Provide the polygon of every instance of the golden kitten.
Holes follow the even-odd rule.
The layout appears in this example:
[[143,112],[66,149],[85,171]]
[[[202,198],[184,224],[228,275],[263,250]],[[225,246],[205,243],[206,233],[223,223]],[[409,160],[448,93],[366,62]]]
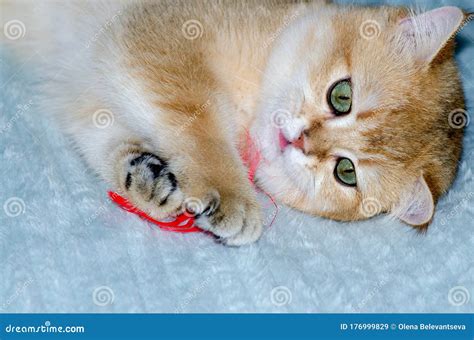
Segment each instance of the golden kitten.
[[[262,156],[256,172],[256,183],[283,203],[308,213],[339,220],[360,220],[382,212],[390,212],[412,226],[426,227],[432,218],[436,201],[448,188],[454,177],[461,150],[462,130],[451,126],[452,112],[464,109],[464,98],[453,54],[453,37],[468,17],[457,7],[445,7],[415,15],[405,8],[385,7],[345,7],[318,2],[274,0],[256,1],[159,1],[94,2],[62,5],[58,3],[40,6],[27,18],[26,10],[15,13],[29,25],[29,45],[54,66],[40,71],[53,76],[46,83],[51,95],[47,101],[88,162],[100,175],[141,209],[158,218],[176,214],[187,208],[198,215],[198,224],[230,245],[240,245],[256,241],[262,233],[262,221],[255,193],[239,154],[248,132]],[[35,7],[16,2],[13,7]]]

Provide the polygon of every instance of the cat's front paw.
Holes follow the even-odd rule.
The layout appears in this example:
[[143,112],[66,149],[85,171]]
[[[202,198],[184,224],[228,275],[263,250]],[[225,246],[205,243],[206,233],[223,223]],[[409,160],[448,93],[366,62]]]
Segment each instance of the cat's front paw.
[[219,197],[214,195],[212,207],[208,209],[209,205],[203,205],[204,208],[202,213],[197,215],[197,222],[200,227],[211,232],[215,235],[225,244],[231,246],[239,246],[252,243],[258,240],[262,233],[262,223],[260,209],[256,201],[251,199],[230,194]]
[[184,197],[180,189],[175,175],[170,170],[167,162],[156,155],[148,152],[141,152],[137,153],[129,153],[125,159],[125,163],[123,167],[121,180],[122,184],[122,188],[131,199],[134,204],[155,218],[163,218],[171,215],[176,214],[180,211]]
[[[242,191],[238,189],[229,194],[224,194],[220,191],[198,185],[192,186],[193,190],[188,187],[183,190],[178,179],[170,169],[168,162],[151,152],[144,152],[132,145],[127,147],[119,163],[120,169],[119,184],[121,189],[136,207],[157,219],[161,219],[184,212],[196,217],[197,225],[215,235],[225,244],[232,246],[238,246],[255,242],[262,234],[262,223],[260,213],[260,209],[256,200],[248,191]],[[196,188],[206,194],[189,195],[190,191],[196,192]]]

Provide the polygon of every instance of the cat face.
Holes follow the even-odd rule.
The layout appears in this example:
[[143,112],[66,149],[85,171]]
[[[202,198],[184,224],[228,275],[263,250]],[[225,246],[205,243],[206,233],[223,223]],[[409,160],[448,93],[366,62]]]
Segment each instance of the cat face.
[[252,132],[259,144],[264,160],[256,173],[259,184],[281,201],[302,211],[339,220],[355,220],[364,219],[382,212],[390,212],[412,225],[425,225],[431,220],[436,199],[451,183],[460,153],[462,130],[452,128],[448,123],[448,113],[464,107],[463,95],[452,58],[452,42],[447,42],[466,18],[458,8],[447,7],[410,17],[405,9],[389,8],[348,10],[331,7],[299,18],[282,35],[276,44],[265,73],[263,93],[258,117]]

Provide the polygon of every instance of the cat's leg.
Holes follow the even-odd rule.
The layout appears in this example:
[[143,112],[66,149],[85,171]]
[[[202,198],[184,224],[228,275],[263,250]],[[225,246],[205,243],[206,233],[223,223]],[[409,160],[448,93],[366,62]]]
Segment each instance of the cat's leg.
[[[156,218],[162,218],[181,212],[184,196],[177,184],[176,177],[170,168],[167,160],[157,155],[152,145],[137,135],[125,125],[116,120],[110,126],[104,127],[95,125],[92,118],[87,120],[69,120],[69,131],[80,151],[90,166],[105,180],[111,185],[112,189],[132,202],[143,211]],[[95,111],[94,109],[82,110],[85,115]],[[106,111],[111,115],[112,111]]]
[[98,171],[113,187],[117,191],[128,199],[141,210],[158,219],[185,211],[196,215],[197,222],[200,227],[211,232],[228,245],[241,245],[253,242],[261,236],[262,228],[260,212],[253,188],[247,178],[246,172],[237,153],[230,144],[220,137],[211,138],[198,127],[177,136],[174,132],[177,127],[173,126],[155,133],[159,138],[148,138],[116,119],[114,124],[104,129],[98,129],[92,125],[80,127],[80,133],[73,133],[82,152],[90,165]]
[[[262,233],[262,224],[259,207],[254,188],[248,179],[247,172],[243,165],[237,152],[230,143],[216,136],[203,135],[199,132],[193,131],[188,134],[185,139],[174,145],[175,150],[174,154],[179,156],[173,158],[172,163],[175,167],[178,181],[181,181],[180,187],[185,195],[184,205],[187,209],[196,210],[199,215],[198,220],[199,225],[220,237],[226,243],[230,245],[240,245],[256,241]],[[202,124],[200,128],[205,126],[210,127],[210,125]],[[210,129],[216,134],[217,129]]]

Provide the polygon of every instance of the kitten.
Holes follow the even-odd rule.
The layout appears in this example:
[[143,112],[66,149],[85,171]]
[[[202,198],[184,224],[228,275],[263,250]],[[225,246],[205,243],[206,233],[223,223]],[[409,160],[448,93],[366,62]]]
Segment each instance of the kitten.
[[[447,190],[454,178],[462,146],[462,130],[450,126],[451,112],[465,112],[463,93],[453,55],[453,37],[467,20],[467,15],[456,7],[444,7],[416,15],[404,8],[386,7],[345,7],[316,2],[275,0],[255,1],[161,1],[43,4],[28,18],[22,18],[28,26],[30,48],[54,66],[39,70],[53,78],[45,82],[50,94],[47,104],[73,139],[90,166],[138,207],[156,218],[177,214],[185,208],[198,214],[199,226],[213,233],[229,245],[242,245],[256,241],[262,233],[262,221],[255,193],[239,154],[247,132],[263,157],[256,171],[256,184],[287,205],[308,213],[343,221],[364,219],[382,212],[392,213],[408,224],[424,228],[432,219],[436,200]],[[24,8],[13,17],[8,15],[2,20],[25,17],[28,3],[4,4],[4,9],[10,6]]]

